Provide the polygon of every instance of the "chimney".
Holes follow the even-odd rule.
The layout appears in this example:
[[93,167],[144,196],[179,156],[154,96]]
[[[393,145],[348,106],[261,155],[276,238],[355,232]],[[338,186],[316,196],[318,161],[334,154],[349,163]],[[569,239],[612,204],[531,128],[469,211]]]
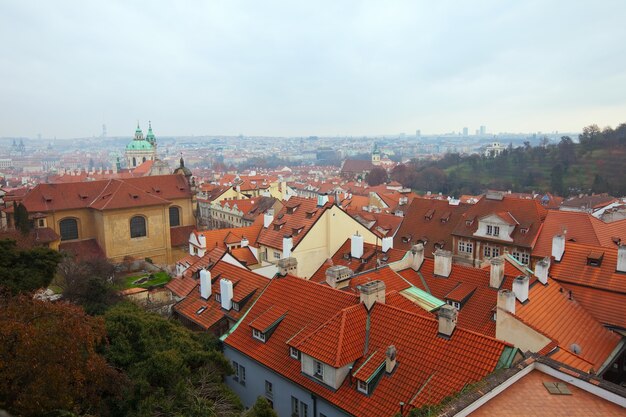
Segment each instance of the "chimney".
[[565,247],[565,234],[558,234],[553,237],[552,244],[552,255],[555,259],[556,262],[560,262],[564,253]]
[[385,363],[386,373],[392,373],[396,366],[397,360],[396,361],[397,355],[397,350],[395,346],[394,345],[390,345],[386,350],[386,354]]
[[386,253],[388,250],[393,248],[393,239],[390,235],[389,237],[383,237],[382,240],[382,252]]
[[360,236],[357,231],[356,234],[351,237],[351,256],[355,258],[359,258],[360,259],[363,255],[364,249],[363,236]]
[[441,249],[436,249],[434,256],[434,275],[444,277],[449,277],[451,272],[452,258],[452,252]]
[[211,296],[211,276],[210,271],[205,269],[201,269],[199,275],[200,273],[200,289],[201,297],[206,300]]
[[501,285],[504,278],[504,259],[500,257],[495,257],[490,260],[490,282],[489,287],[499,289]]
[[534,274],[537,278],[543,285],[547,284],[548,274],[550,266],[550,258],[544,258],[536,263],[535,268]]
[[620,245],[618,248],[617,258],[617,262],[616,271],[619,272],[626,272],[626,245]]
[[293,257],[289,257],[287,258],[283,258],[279,260],[277,264],[278,266],[278,274],[283,277],[289,274],[297,276],[297,259]]
[[515,295],[512,291],[505,289],[498,291],[497,307],[511,314],[515,314]]
[[235,187],[237,193],[241,193],[241,188],[239,184]]
[[242,236],[241,243],[241,247],[243,248],[248,246],[249,244],[249,243],[248,239],[244,236]]
[[263,225],[264,223],[264,228],[268,228],[271,224],[273,222],[274,216],[274,209],[268,209],[264,214],[264,220]]
[[324,206],[328,201],[328,195],[326,194],[318,194],[317,199],[317,206],[320,207]]
[[201,233],[201,234],[198,235],[198,240],[199,244],[202,249],[206,249],[206,239],[205,235]]
[[424,260],[424,247],[423,243],[419,243],[412,246],[411,253],[412,258],[411,259],[411,268],[415,271],[419,270]]
[[233,289],[233,285],[231,281],[223,277],[220,281],[221,306],[224,310],[230,310],[232,306]]
[[443,337],[450,338],[455,329],[457,321],[457,317],[458,313],[455,307],[445,304],[439,309],[438,314],[438,334]]
[[375,280],[359,286],[360,298],[360,302],[364,303],[367,310],[370,311],[375,302],[377,301],[384,304],[385,302],[385,296],[386,286],[384,282],[379,280]]
[[291,235],[284,235],[283,240],[283,247],[282,258],[287,258],[291,257],[291,253],[293,246],[293,239]]
[[353,275],[353,271],[346,266],[336,265],[338,266],[332,266],[327,269],[325,273],[326,281],[330,287],[338,289],[342,289],[348,286],[351,279]]
[[529,286],[529,275],[520,275],[514,279],[512,288],[516,298],[520,303],[524,303],[528,300]]

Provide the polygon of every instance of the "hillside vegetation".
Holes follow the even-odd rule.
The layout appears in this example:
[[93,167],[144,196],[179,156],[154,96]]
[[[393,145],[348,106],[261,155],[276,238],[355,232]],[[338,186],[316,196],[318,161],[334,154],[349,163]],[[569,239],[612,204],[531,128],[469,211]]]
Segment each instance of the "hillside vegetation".
[[501,155],[491,158],[478,155],[462,156],[458,154],[448,154],[439,161],[421,161],[413,160],[410,164],[397,167],[391,172],[391,177],[406,186],[422,192],[429,191],[446,193],[450,195],[477,194],[489,189],[499,189],[517,192],[549,192],[563,196],[589,192],[600,193],[608,192],[613,195],[626,195],[626,124],[622,124],[614,129],[608,127],[601,131],[596,125],[585,127],[577,143],[568,136],[563,136],[558,144],[533,147],[528,143],[514,149],[511,145]]

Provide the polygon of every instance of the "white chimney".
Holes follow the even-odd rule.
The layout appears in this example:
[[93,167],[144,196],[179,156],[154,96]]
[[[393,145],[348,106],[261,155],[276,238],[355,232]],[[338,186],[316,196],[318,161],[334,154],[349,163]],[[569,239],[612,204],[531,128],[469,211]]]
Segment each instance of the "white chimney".
[[264,228],[268,228],[273,221],[274,217],[274,209],[268,209],[264,214]]
[[226,310],[230,310],[232,306],[233,289],[233,285],[231,281],[225,278],[221,278],[220,283],[221,307]]
[[620,245],[618,248],[617,264],[616,269],[617,272],[626,272],[626,245]]
[[448,338],[451,336],[455,329],[457,321],[457,316],[458,314],[457,309],[447,304],[445,304],[439,309],[438,314],[438,333],[442,336]]
[[390,345],[386,350],[385,367],[386,373],[392,373],[396,366],[397,360],[397,350],[395,346],[394,345]]
[[505,289],[498,291],[497,307],[511,314],[515,314],[515,295],[512,291]]
[[201,234],[198,235],[198,240],[199,244],[202,249],[206,249],[206,239],[205,235],[201,233]]
[[441,249],[436,249],[434,256],[434,273],[436,276],[449,277],[451,272],[452,258],[452,252]]
[[243,248],[248,246],[249,244],[249,243],[248,239],[244,236],[242,236],[241,243],[241,247]]
[[415,271],[419,270],[424,260],[424,247],[423,243],[419,243],[412,246],[411,251],[411,268]]
[[386,286],[384,282],[379,280],[374,280],[376,281],[371,281],[359,286],[360,298],[360,302],[364,303],[365,306],[368,311],[371,309],[375,302],[385,303]]
[[536,263],[535,268],[534,274],[537,278],[543,285],[547,284],[548,274],[550,266],[550,258],[544,258]]
[[320,207],[324,206],[328,201],[329,199],[327,194],[318,194],[317,199],[317,206]]
[[489,286],[492,288],[500,288],[501,285],[504,278],[504,259],[499,257],[495,257],[490,260],[490,282]]
[[393,238],[389,236],[390,237],[383,237],[382,240],[382,252],[386,253],[388,250],[393,248]]
[[201,269],[199,275],[200,273],[200,289],[201,297],[206,300],[211,296],[211,276],[210,271],[205,269]]
[[351,237],[351,257],[356,258],[360,259],[363,255],[364,249],[364,243],[363,236],[359,235],[357,231],[357,233]]
[[528,300],[529,288],[529,276],[525,275],[520,275],[514,279],[512,288],[516,298],[521,304]]
[[283,240],[283,248],[282,257],[283,259],[291,257],[291,253],[293,246],[293,238],[289,235],[284,235]]
[[565,234],[558,234],[553,237],[552,244],[552,255],[555,259],[556,262],[560,262],[564,253],[565,249]]

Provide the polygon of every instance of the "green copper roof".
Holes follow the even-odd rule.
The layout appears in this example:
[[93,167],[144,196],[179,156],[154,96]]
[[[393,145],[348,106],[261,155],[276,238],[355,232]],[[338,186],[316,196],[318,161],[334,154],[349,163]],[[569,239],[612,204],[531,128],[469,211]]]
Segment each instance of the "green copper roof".
[[149,122],[149,127],[148,132],[145,139],[152,143],[154,143],[156,139],[155,138],[153,131],[152,132],[151,122]]
[[400,292],[401,295],[412,301],[418,305],[422,308],[429,312],[437,309],[446,304],[445,302],[422,290],[416,287],[410,287]]
[[126,150],[151,150],[153,149],[153,145],[149,142],[146,140],[133,140],[126,146]]

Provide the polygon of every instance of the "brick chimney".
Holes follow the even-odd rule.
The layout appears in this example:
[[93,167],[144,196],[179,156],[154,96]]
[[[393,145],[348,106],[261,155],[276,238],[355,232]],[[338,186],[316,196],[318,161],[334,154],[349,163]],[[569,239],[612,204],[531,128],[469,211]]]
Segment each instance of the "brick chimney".
[[457,321],[457,317],[458,313],[455,308],[447,304],[445,304],[439,309],[438,314],[438,320],[439,324],[438,329],[438,334],[443,337],[450,338],[455,329]]
[[386,286],[384,282],[379,280],[375,280],[359,286],[360,298],[360,302],[364,303],[365,307],[369,312],[376,301],[385,304],[385,296]]
[[618,247],[617,260],[616,271],[619,272],[626,272],[626,245],[621,245]]
[[558,234],[553,237],[552,242],[552,255],[555,259],[556,262],[560,262],[564,253],[565,249],[565,234]]
[[529,275],[520,275],[514,279],[512,288],[516,298],[520,303],[524,303],[528,300],[529,288]]
[[201,297],[206,300],[211,296],[211,276],[210,271],[205,269],[201,269],[199,273],[200,277],[200,289]]
[[336,265],[328,268],[325,273],[326,279],[326,283],[333,288],[342,289],[348,286],[353,275],[353,271],[346,266]]
[[289,274],[297,276],[297,267],[298,263],[296,258],[292,257],[287,258],[283,258],[279,260],[277,264],[278,268],[278,274],[281,276],[285,276]]
[[537,278],[543,285],[547,284],[548,274],[550,266],[550,258],[546,257],[536,263],[535,268],[534,274]]
[[221,307],[226,310],[230,310],[232,307],[233,289],[233,285],[231,281],[223,277],[220,281],[220,287]]
[[411,251],[411,268],[415,271],[419,270],[424,260],[424,247],[423,243],[419,243],[412,246]]
[[489,287],[499,289],[501,285],[504,278],[504,272],[505,262],[503,258],[499,257],[495,257],[490,260],[490,282]]
[[387,373],[392,373],[396,366],[397,362],[397,350],[395,346],[394,345],[390,345],[386,350],[385,364],[386,372]]
[[264,223],[263,221],[264,227],[266,229],[270,226],[274,219],[274,209],[268,209],[264,214]]
[[515,314],[515,295],[512,291],[505,289],[498,291],[497,307],[511,314]]
[[351,256],[355,258],[360,259],[363,255],[364,249],[364,245],[363,236],[359,235],[357,231],[351,238]]
[[381,247],[382,245],[382,252],[386,253],[388,250],[393,248],[393,237],[389,236],[387,237],[383,237]]
[[291,253],[293,246],[293,239],[291,235],[284,235],[283,239],[283,243],[282,258],[287,258],[291,257]]
[[441,249],[436,249],[434,256],[434,275],[448,278],[451,272],[452,260],[452,252]]

